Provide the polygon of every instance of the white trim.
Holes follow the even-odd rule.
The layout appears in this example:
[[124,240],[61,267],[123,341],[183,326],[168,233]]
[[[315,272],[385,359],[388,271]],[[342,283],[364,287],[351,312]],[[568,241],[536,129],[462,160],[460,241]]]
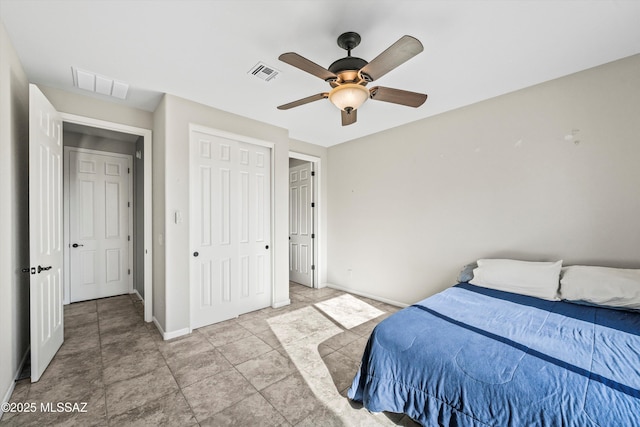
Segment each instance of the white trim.
[[[10,399],[15,388],[15,378],[13,382],[12,380],[11,383],[1,403],[3,404],[2,407],[6,403],[8,403]],[[2,410],[0,410],[0,420],[2,420],[2,418],[5,412]],[[20,373],[16,374],[19,375],[19,374]]]
[[314,230],[316,237],[313,241],[314,246],[313,250],[315,270],[313,272],[313,277],[312,284],[314,288],[321,288],[320,277],[320,272],[325,264],[324,258],[322,256],[325,242],[321,219],[322,215],[320,213],[323,207],[321,178],[323,174],[321,159],[320,157],[315,156],[293,151],[289,151],[289,158],[311,162],[313,165],[312,169],[315,173],[313,182],[314,186],[313,190],[313,197],[316,207],[313,212]]
[[275,309],[287,306],[291,304],[291,300],[289,299],[287,299],[282,301],[276,302],[274,302],[271,307]]
[[[277,246],[275,236],[275,172],[276,144],[271,142],[243,135],[217,129],[193,123],[189,123],[189,151],[191,148],[191,139],[193,132],[198,132],[229,139],[234,141],[247,143],[271,149],[270,150],[270,237],[271,242],[268,243],[271,249],[270,253],[271,275],[271,305],[273,308],[276,304],[289,305],[282,302],[276,303],[275,298],[276,294],[275,289],[276,284],[275,275],[275,255]],[[190,259],[188,288],[189,294],[189,333],[191,332],[193,324],[191,294],[192,289],[191,272],[191,264],[192,260]],[[191,181],[189,187],[189,215],[192,216],[191,207]],[[190,248],[193,247],[191,240],[191,221],[189,221],[189,240]],[[189,162],[191,162],[191,153],[189,153]]]
[[73,123],[78,124],[142,136],[144,141],[144,250],[145,254],[144,261],[144,292],[145,296],[144,313],[144,318],[145,322],[151,322],[153,311],[153,236],[152,224],[153,222],[152,185],[152,131],[148,129],[140,128],[113,122],[106,121],[67,113],[60,113],[63,122]]
[[[11,396],[15,388],[15,381],[12,381],[1,403],[3,404],[2,407],[6,403],[8,403]],[[5,412],[4,411],[0,409],[0,421],[1,421]]]
[[178,330],[170,332],[166,332],[164,331],[156,317],[153,317],[153,322],[163,338],[163,340],[168,340],[193,333],[191,328],[185,328]]
[[236,141],[249,143],[255,145],[271,148],[273,150],[275,146],[275,143],[259,139],[225,131],[201,125],[190,123],[189,126],[189,130],[190,134],[193,131],[204,133],[211,135],[229,139]]
[[[21,361],[18,366],[17,370],[14,375],[14,379],[11,383],[1,402],[2,404],[7,403],[10,401],[12,394],[15,389],[15,385],[23,369],[28,357],[30,353],[30,347],[28,347],[23,356]],[[4,411],[0,410],[0,421],[4,415]]]
[[[126,159],[129,170],[133,169],[133,155],[78,147],[64,146],[64,176],[63,180],[64,206],[63,212],[64,222],[64,269],[63,302],[65,305],[70,304],[70,273],[71,269],[70,260],[70,232],[71,228],[70,223],[70,163],[69,161],[71,152],[85,153]],[[133,175],[128,173],[128,187],[129,193],[128,200],[131,204],[131,208],[128,211],[128,232],[131,236],[134,222],[133,213],[133,205],[135,202],[133,199]],[[133,264],[133,239],[128,240],[128,260],[129,268],[132,273],[135,267]],[[133,293],[133,274],[128,274],[128,293]]]
[[324,283],[322,287],[327,287],[338,290],[361,296],[402,308],[408,307],[408,304],[403,303],[385,298],[363,292],[358,291],[345,287],[329,283]]
[[316,163],[314,162],[320,162],[320,158],[315,156],[302,153],[293,151],[289,151],[289,156],[290,158],[294,158],[300,160]]

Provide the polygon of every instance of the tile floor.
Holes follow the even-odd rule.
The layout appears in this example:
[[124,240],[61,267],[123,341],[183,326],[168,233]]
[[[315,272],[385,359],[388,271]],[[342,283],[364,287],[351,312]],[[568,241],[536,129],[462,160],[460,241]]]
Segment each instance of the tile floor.
[[[38,383],[31,384],[28,379],[17,382],[11,402],[36,403],[37,412],[3,415],[0,425],[31,426],[53,425],[84,426],[166,425],[173,426],[322,426],[418,425],[402,414],[372,414],[345,397],[358,366],[367,337],[376,324],[398,308],[362,297],[355,296],[384,314],[348,330],[314,305],[346,294],[330,288],[313,289],[292,283],[290,289],[291,305],[278,309],[268,308],[243,315],[236,319],[201,328],[189,335],[165,342],[152,323],[144,324],[142,304],[134,297],[128,295],[72,304],[65,307],[65,342]],[[40,403],[86,403],[85,412],[41,412]]]

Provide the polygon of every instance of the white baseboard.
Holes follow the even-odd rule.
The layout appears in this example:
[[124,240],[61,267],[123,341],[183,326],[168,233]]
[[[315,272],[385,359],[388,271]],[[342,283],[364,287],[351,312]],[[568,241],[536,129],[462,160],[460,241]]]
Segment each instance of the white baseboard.
[[167,340],[175,338],[192,333],[192,330],[189,328],[184,328],[179,330],[170,332],[164,332],[163,335],[164,340]]
[[408,306],[408,304],[403,303],[385,298],[363,292],[362,292],[341,286],[329,283],[325,283],[320,287],[327,287],[338,290],[361,296],[392,305],[398,307],[404,308]]
[[[23,356],[21,361],[18,366],[17,370],[14,375],[14,379],[11,383],[1,402],[1,403],[8,403],[15,389],[15,385],[23,369],[28,357],[30,353],[30,347],[28,347]],[[0,410],[0,421],[4,413],[4,412]]]
[[184,328],[176,331],[166,332],[163,329],[154,315],[153,320],[153,322],[155,326],[156,326],[163,338],[163,340],[167,340],[190,334],[193,331],[189,328]]
[[273,303],[271,307],[275,309],[276,308],[278,308],[286,306],[291,304],[291,300],[290,299],[286,299],[286,300],[275,302]]
[[[3,404],[9,402],[10,399],[13,392],[15,388],[15,381],[16,380],[12,381],[6,393],[5,394],[1,403]],[[4,415],[4,411],[0,410],[0,421]],[[19,375],[19,373],[15,376]]]

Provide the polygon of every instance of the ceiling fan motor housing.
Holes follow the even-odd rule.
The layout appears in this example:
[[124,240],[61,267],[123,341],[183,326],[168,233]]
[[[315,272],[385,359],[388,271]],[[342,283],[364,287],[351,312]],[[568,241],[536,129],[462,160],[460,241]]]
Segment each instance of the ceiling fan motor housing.
[[330,65],[328,70],[338,76],[337,82],[330,81],[333,88],[339,84],[348,83],[354,83],[366,85],[368,80],[362,78],[358,75],[358,71],[369,63],[363,59],[351,56],[351,50],[358,46],[361,42],[361,38],[359,34],[355,32],[345,32],[338,37],[337,42],[338,46],[347,51],[349,56],[337,60]]
[[328,70],[335,74],[339,77],[338,82],[341,83],[359,83],[358,71],[369,63],[368,62],[360,58],[348,56],[337,60],[329,66]]

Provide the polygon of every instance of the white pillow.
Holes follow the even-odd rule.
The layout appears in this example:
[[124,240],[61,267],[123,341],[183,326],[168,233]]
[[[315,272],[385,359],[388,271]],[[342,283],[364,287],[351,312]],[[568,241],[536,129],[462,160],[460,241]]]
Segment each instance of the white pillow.
[[531,296],[553,301],[560,300],[558,293],[562,260],[555,262],[532,262],[504,259],[479,259],[477,268],[473,272],[474,278],[469,283],[480,286],[515,293]]
[[627,309],[640,309],[640,270],[632,269],[622,269],[592,266],[570,266],[565,269],[561,282],[561,298],[567,300]]

